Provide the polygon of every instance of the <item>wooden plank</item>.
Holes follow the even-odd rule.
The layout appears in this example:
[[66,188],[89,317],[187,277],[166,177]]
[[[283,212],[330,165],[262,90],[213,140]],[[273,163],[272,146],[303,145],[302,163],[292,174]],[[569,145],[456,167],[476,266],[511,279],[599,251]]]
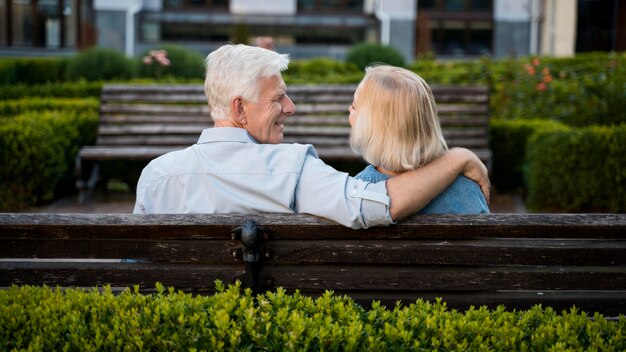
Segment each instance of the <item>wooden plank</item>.
[[277,285],[290,290],[296,289],[309,290],[360,290],[364,291],[377,290],[473,291],[500,290],[626,290],[626,267],[577,267],[565,266],[555,267],[533,266],[445,267],[427,266],[396,266],[302,265],[263,266],[262,273],[274,278]]
[[[74,239],[70,240],[62,239],[24,239],[4,240],[6,245],[0,248],[0,258],[9,258],[48,259],[52,258],[61,259],[75,258],[80,259],[89,258],[96,259],[119,259],[124,258],[150,262],[200,263],[225,264],[241,264],[241,255],[240,250],[242,246],[239,241],[229,240],[149,240],[136,236],[122,239],[116,238],[110,239],[103,235],[100,239]],[[238,254],[238,258],[233,255]]]
[[626,214],[500,214],[478,215],[415,215],[392,226],[378,227],[362,230],[352,230],[331,221],[306,214],[157,214],[146,215],[126,214],[50,214],[28,213],[0,213],[0,240],[20,238],[50,238],[71,239],[97,238],[104,235],[114,238],[127,238],[137,236],[148,239],[229,239],[231,230],[249,220],[253,220],[270,230],[272,239],[323,240],[356,239],[451,239],[510,238],[626,239]]
[[440,265],[585,265],[626,266],[626,240],[564,239],[540,239],[484,238],[475,240],[457,240],[437,241],[404,239],[400,240],[317,240],[313,241],[295,240],[268,241],[267,245],[271,248],[271,264],[369,264]]
[[118,146],[84,146],[79,152],[80,159],[89,160],[150,160],[169,152],[184,149],[184,146]]
[[234,283],[235,278],[243,274],[243,264],[229,266],[223,265],[205,265],[130,263],[51,262],[24,262],[10,263],[0,262],[0,286],[23,285],[40,285],[72,287],[91,287],[108,284],[112,286],[121,287],[139,285],[145,288],[153,288],[158,281],[167,286],[173,286],[179,289],[197,292],[213,292],[215,287],[215,280],[220,280],[226,284]]
[[101,135],[97,137],[97,144],[101,146],[174,146],[187,147],[197,143],[199,135],[148,135],[144,136],[132,135]]
[[103,124],[196,124],[205,126],[205,128],[212,127],[213,123],[212,119],[207,115],[167,114],[161,114],[157,115],[151,114],[117,114],[101,113],[100,118],[100,123]]
[[136,104],[103,104],[100,108],[100,112],[106,114],[166,114],[175,115],[179,114],[184,115],[194,115],[210,117],[207,105],[182,105]]

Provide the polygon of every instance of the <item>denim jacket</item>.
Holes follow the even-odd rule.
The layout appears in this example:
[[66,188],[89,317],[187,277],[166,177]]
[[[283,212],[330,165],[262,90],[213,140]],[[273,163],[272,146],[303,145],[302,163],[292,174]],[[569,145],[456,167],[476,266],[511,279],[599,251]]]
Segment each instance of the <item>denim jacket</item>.
[[[489,208],[478,184],[464,176],[459,176],[451,185],[419,212],[419,214],[474,214],[489,213]],[[390,176],[379,172],[373,165],[368,165],[365,169],[355,176],[355,178],[374,183],[389,179]]]

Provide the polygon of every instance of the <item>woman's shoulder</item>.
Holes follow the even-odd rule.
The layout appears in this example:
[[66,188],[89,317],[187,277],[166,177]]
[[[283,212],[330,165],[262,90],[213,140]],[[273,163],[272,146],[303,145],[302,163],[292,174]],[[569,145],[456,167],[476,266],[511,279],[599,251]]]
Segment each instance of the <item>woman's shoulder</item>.
[[360,172],[354,177],[356,178],[371,183],[375,183],[389,179],[389,176],[380,172],[372,165],[369,165]]

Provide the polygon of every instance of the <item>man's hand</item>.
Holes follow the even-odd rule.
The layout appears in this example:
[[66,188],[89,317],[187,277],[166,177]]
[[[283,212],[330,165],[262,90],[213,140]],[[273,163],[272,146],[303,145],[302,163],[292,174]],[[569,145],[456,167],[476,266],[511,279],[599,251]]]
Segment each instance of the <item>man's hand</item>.
[[486,167],[476,154],[467,149],[463,148],[454,148],[449,151],[451,153],[462,153],[464,158],[467,158],[467,163],[463,171],[463,175],[478,183],[484,195],[488,205],[490,202],[490,181],[488,177],[488,171]]

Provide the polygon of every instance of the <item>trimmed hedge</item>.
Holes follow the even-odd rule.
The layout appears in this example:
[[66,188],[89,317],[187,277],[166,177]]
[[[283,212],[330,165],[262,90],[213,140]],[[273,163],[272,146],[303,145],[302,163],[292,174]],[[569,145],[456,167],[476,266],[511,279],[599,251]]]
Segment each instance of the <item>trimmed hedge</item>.
[[131,61],[124,56],[124,54],[116,50],[97,47],[93,47],[82,51],[70,58],[65,73],[66,79],[70,81],[84,79],[90,81],[94,81],[120,79],[127,79],[131,78],[135,75]]
[[527,204],[530,209],[540,211],[591,212],[595,211],[626,212],[626,122],[618,127],[596,126],[585,128],[556,131],[540,131],[530,137],[527,153],[527,185],[528,195]]
[[530,120],[520,119],[514,120],[492,120],[490,123],[490,148],[493,154],[492,182],[500,191],[509,190],[517,190],[525,187],[524,177],[524,166],[526,162],[526,150],[528,142],[531,136],[540,131],[556,131],[568,129],[566,125],[555,121],[540,119],[532,119]]
[[51,97],[74,98],[99,97],[101,93],[103,82],[95,82],[79,81],[77,82],[61,82],[47,83],[36,85],[17,84],[5,85],[0,85],[0,100],[13,99],[20,99],[28,97]]
[[358,83],[364,77],[364,71],[359,69],[356,65],[335,60],[327,58],[317,58],[308,60],[295,60],[291,61],[288,68],[283,74],[284,79],[287,84],[326,84],[333,83],[337,84],[346,83]]
[[61,110],[80,113],[85,112],[97,112],[100,104],[98,99],[92,98],[81,99],[69,98],[37,98],[29,97],[29,98],[10,100],[6,100],[0,101],[0,118],[23,114],[29,112],[39,112]]
[[404,67],[406,63],[404,58],[398,50],[390,46],[376,43],[364,43],[354,46],[349,50],[345,59],[346,63],[353,64],[361,70],[363,70],[368,66],[375,64],[380,64],[382,63],[395,66]]
[[72,183],[74,179],[72,164],[80,146],[94,143],[98,119],[98,111],[80,111],[60,110],[43,112],[33,111],[11,118],[0,119],[0,187],[0,211],[16,211],[27,206],[52,200],[56,189],[66,183]]
[[[165,76],[169,76],[181,79],[197,79],[200,81],[204,80],[205,71],[204,66],[204,57],[198,53],[192,51],[182,47],[171,45],[165,45],[156,50],[164,50],[169,64],[165,65],[149,55],[151,51],[147,52],[137,60],[138,70],[138,76],[159,79]],[[143,63],[144,58],[149,60],[149,63]]]
[[50,82],[54,82],[63,80],[63,76],[67,65],[67,60],[63,58],[52,58],[0,58],[0,84],[13,84],[17,83],[32,84],[38,84]]
[[252,297],[249,290],[242,291],[238,285],[225,288],[218,282],[218,293],[212,296],[193,296],[157,285],[156,294],[146,295],[138,293],[138,287],[115,296],[107,286],[103,291],[62,290],[43,287],[13,287],[0,292],[0,350],[26,349],[31,350],[177,350],[232,350],[345,351],[508,350],[590,350],[623,351],[626,347],[626,318],[611,321],[598,314],[591,316],[574,308],[559,314],[550,308],[534,307],[526,311],[508,312],[502,306],[495,310],[472,308],[464,312],[447,309],[445,303],[419,300],[409,306],[396,306],[391,310],[374,303],[371,309],[365,309],[347,297],[334,296],[331,291],[316,299],[299,294],[287,295],[284,290]]

